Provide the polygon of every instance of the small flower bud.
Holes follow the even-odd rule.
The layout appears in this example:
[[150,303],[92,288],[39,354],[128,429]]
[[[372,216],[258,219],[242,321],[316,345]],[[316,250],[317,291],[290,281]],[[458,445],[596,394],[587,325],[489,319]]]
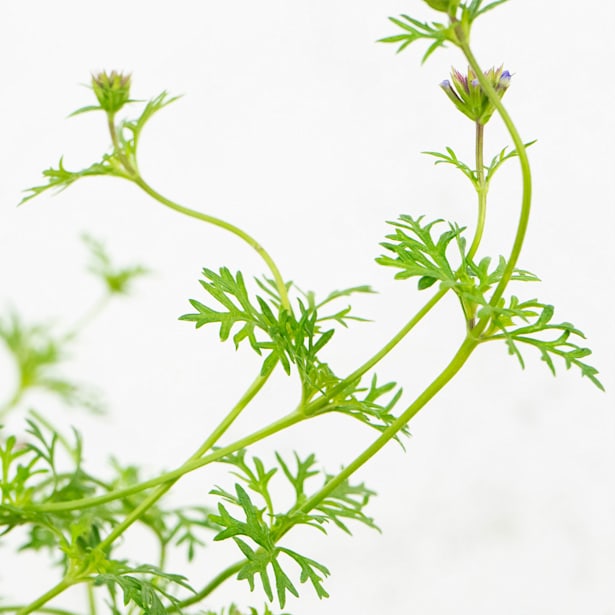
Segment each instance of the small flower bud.
[[[461,112],[474,121],[484,125],[493,115],[495,108],[482,88],[475,73],[469,68],[466,76],[453,68],[451,72],[451,81],[447,80],[441,81],[440,86],[449,98]],[[484,75],[501,99],[510,84],[511,76],[510,72],[501,67],[488,69]]]
[[113,71],[111,73],[103,72],[92,76],[92,88],[102,109],[108,113],[114,114],[122,108],[126,103],[130,101],[130,84],[131,76]]

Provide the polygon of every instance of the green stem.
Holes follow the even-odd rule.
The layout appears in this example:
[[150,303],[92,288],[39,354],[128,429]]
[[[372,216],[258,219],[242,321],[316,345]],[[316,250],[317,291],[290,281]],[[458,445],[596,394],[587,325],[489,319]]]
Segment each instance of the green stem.
[[385,344],[385,346],[376,353],[369,359],[342,380],[328,392],[327,398],[322,397],[315,400],[306,406],[304,412],[309,415],[315,413],[328,404],[332,396],[342,390],[350,383],[358,379],[371,369],[402,341],[407,334],[426,316],[444,296],[449,289],[439,290],[439,291],[429,299],[425,305],[400,329],[398,333]]
[[[479,343],[476,339],[467,336],[453,358],[447,366],[439,375],[407,409],[388,427],[381,434],[378,438],[336,476],[328,482],[315,494],[308,499],[296,512],[308,513],[324,499],[387,444],[408,422],[415,415],[456,375]],[[228,567],[219,574],[205,587],[196,594],[181,602],[178,607],[188,606],[204,599],[226,580],[242,568],[245,559]],[[288,526],[275,536],[275,542],[281,539],[293,526]]]
[[[517,152],[522,174],[522,189],[521,208],[515,237],[507,263],[501,278],[492,295],[490,301],[490,306],[496,306],[501,298],[512,276],[521,251],[528,225],[531,206],[531,198],[532,188],[531,171],[525,146],[514,124],[496,91],[485,77],[483,72],[466,41],[461,41],[459,45],[476,76],[482,88],[502,119],[512,139]],[[475,334],[479,335],[488,324],[488,317],[483,317],[475,329]]]
[[222,571],[209,583],[201,590],[175,605],[171,605],[166,607],[167,612],[174,612],[200,602],[210,594],[225,581],[240,570],[246,560],[242,560],[229,566]]
[[27,606],[21,608],[15,612],[15,615],[26,615],[38,611],[48,602],[76,583],[81,582],[82,579],[78,580],[65,577],[57,584],[47,592],[31,603]]
[[[41,607],[36,610],[40,613],[45,613],[51,615],[79,615],[74,612],[63,609],[58,608],[46,607]],[[0,613],[9,613],[14,614],[20,610],[26,608],[22,605],[10,605],[6,606],[0,606]]]
[[[449,364],[423,392],[378,438],[320,490],[306,501],[301,508],[301,512],[308,512],[314,508],[386,445],[461,369],[480,341],[473,335],[466,338]],[[511,277],[520,253],[528,223],[531,199],[531,177],[529,164],[523,143],[513,123],[497,95],[483,77],[483,73],[466,44],[462,46],[467,58],[508,129],[519,154],[523,179],[523,191],[521,211],[513,246],[504,274],[491,299],[491,305],[495,305],[501,297]],[[477,124],[476,150],[479,205],[477,228],[469,253],[470,258],[474,256],[481,241],[485,220],[487,186],[484,177],[483,146],[483,129]],[[197,594],[199,601],[205,597],[240,568],[243,563],[236,563],[223,571],[207,586]],[[374,364],[396,344],[406,334],[401,332],[396,337],[366,364]],[[419,320],[442,298],[437,293],[419,314]],[[475,335],[480,333],[487,323],[487,318],[480,322],[481,328]],[[275,538],[280,539],[291,527],[287,527]]]
[[484,125],[476,121],[475,153],[477,178],[478,214],[475,233],[472,243],[467,255],[467,260],[472,260],[477,251],[482,238],[486,219],[487,186],[485,180],[484,157]]
[[79,510],[89,508],[133,495],[142,491],[162,485],[180,478],[184,475],[219,460],[227,455],[238,451],[297,423],[308,418],[301,412],[295,411],[251,434],[224,447],[219,448],[210,454],[186,463],[176,469],[163,474],[155,478],[124,489],[120,489],[103,495],[64,502],[58,502],[29,506],[24,510],[38,512],[53,512]]
[[291,308],[286,285],[276,264],[266,250],[250,235],[236,226],[221,219],[191,209],[174,202],[158,192],[145,181],[138,172],[138,168],[124,154],[119,142],[114,114],[108,113],[107,118],[109,132],[112,140],[114,152],[124,167],[130,179],[151,197],[160,203],[179,213],[221,228],[237,236],[253,248],[265,262],[273,276],[283,307],[290,312]]
[[[341,390],[350,382],[359,378],[372,368],[390,352],[423,318],[442,299],[449,289],[441,289],[423,306],[401,330],[380,350],[367,361],[340,382],[330,393],[332,395]],[[478,184],[476,188],[478,196],[478,214],[475,232],[467,257],[468,261],[473,258],[481,242],[485,224],[488,187],[485,180],[484,165],[484,126],[477,121],[475,143],[477,176]],[[305,411],[309,414],[316,412],[327,403],[328,399],[319,398],[307,406]],[[466,318],[469,322],[472,316],[466,313]],[[465,313],[465,306],[461,303]]]
[[97,615],[97,611],[94,591],[93,586],[91,581],[86,584],[87,590],[87,595],[89,611],[89,615]]
[[[226,431],[233,422],[262,388],[267,381],[271,372],[265,376],[259,375],[250,386],[238,402],[204,442],[182,467],[186,467],[192,462],[199,461],[206,451],[210,449]],[[129,527],[147,510],[157,502],[163,495],[167,493],[183,474],[182,474],[160,485],[156,491],[151,494],[133,510],[129,514],[121,523],[114,527],[107,537],[98,545],[99,549],[104,550]]]
[[107,123],[113,146],[114,154],[122,165],[128,176],[126,179],[133,179],[139,175],[138,170],[127,157],[121,147],[119,142],[117,130],[115,123],[115,114],[113,113],[107,112]]
[[[337,475],[327,483],[324,487],[311,497],[300,507],[299,512],[309,512],[341,484],[385,446],[390,440],[394,438],[405,425],[456,375],[479,343],[476,339],[467,336],[453,358],[446,367],[400,416],[383,431],[380,436]],[[285,530],[280,537],[287,531]]]
[[286,285],[278,268],[274,261],[265,249],[251,236],[243,230],[232,224],[216,217],[191,209],[174,202],[160,194],[147,183],[142,177],[138,176],[133,181],[150,196],[157,201],[175,211],[198,220],[208,223],[228,231],[241,239],[254,249],[265,262],[273,276],[281,301],[282,305],[287,311],[291,311],[290,303]]

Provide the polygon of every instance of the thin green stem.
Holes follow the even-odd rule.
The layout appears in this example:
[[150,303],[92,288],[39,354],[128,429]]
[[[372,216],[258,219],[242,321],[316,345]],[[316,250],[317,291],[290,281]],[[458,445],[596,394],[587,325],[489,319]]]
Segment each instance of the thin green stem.
[[114,154],[124,168],[124,170],[128,175],[125,179],[133,179],[139,175],[138,170],[127,157],[121,147],[119,142],[117,128],[115,124],[115,114],[107,112],[107,122],[108,128],[112,142]]
[[[476,76],[482,88],[502,119],[512,139],[517,152],[522,174],[522,193],[520,213],[516,233],[508,260],[502,276],[491,297],[490,306],[496,306],[501,298],[512,276],[520,254],[526,233],[530,215],[532,186],[531,171],[525,147],[516,127],[498,95],[485,76],[470,48],[467,41],[461,41],[459,45]],[[479,335],[487,325],[489,317],[483,317],[475,329],[475,334]]]
[[406,336],[435,306],[444,296],[448,291],[448,289],[441,289],[427,301],[425,305],[377,352],[365,362],[342,380],[328,392],[328,396],[319,398],[306,406],[304,412],[307,414],[313,414],[321,409],[329,403],[330,398],[338,392],[342,390],[350,383],[358,379],[371,369],[399,344]]
[[[451,361],[444,369],[400,416],[383,431],[380,436],[338,474],[325,485],[322,489],[305,501],[298,511],[309,512],[370,459],[398,434],[401,429],[456,375],[479,343],[478,341],[471,337],[466,337]],[[287,531],[285,530],[280,537]]]
[[[408,422],[415,415],[457,374],[479,343],[476,339],[467,336],[453,358],[446,367],[401,415],[388,427],[382,432],[380,436],[336,476],[329,481],[316,493],[309,498],[304,503],[296,512],[307,513],[314,508],[341,484],[385,446]],[[246,561],[242,560],[231,565],[218,574],[210,583],[197,593],[179,604],[179,608],[197,603],[205,598],[226,580],[239,571]],[[275,536],[276,542],[282,538],[293,526],[288,526]]]
[[48,602],[76,583],[80,582],[84,579],[74,579],[67,577],[65,577],[58,583],[48,591],[42,595],[37,599],[28,605],[21,608],[15,612],[15,615],[26,615],[38,611]]
[[237,236],[255,250],[267,265],[272,275],[283,306],[287,311],[291,311],[290,303],[286,285],[280,272],[277,266],[272,258],[260,243],[247,233],[238,227],[224,220],[186,207],[174,202],[162,195],[149,185],[142,177],[138,176],[133,181],[150,196],[162,204],[177,212],[193,218],[213,225],[223,229]]
[[86,585],[87,596],[89,612],[89,615],[97,615],[96,603],[94,590],[92,582],[88,582]]
[[[45,613],[51,615],[78,615],[77,613],[63,609],[58,608],[46,607],[41,607],[37,609],[37,613]],[[10,613],[14,615],[16,613],[21,609],[27,608],[23,605],[4,605],[0,607],[0,613]]]
[[474,237],[470,248],[467,255],[467,260],[472,260],[477,252],[480,243],[482,239],[486,217],[486,208],[488,187],[485,180],[484,157],[484,125],[476,121],[475,153],[477,186],[476,187],[478,198],[478,211],[476,227]]
[[245,560],[241,560],[229,566],[222,571],[209,583],[201,590],[175,605],[171,605],[166,607],[167,612],[175,612],[181,609],[198,603],[208,596],[210,594],[225,581],[239,571],[244,564]]
[[114,114],[107,113],[107,119],[109,132],[112,140],[114,152],[123,166],[128,175],[127,179],[131,180],[150,196],[160,203],[179,213],[221,228],[237,236],[254,249],[265,262],[273,276],[283,307],[290,312],[291,308],[286,285],[280,272],[274,261],[265,249],[250,235],[235,225],[218,218],[183,206],[167,198],[158,192],[145,181],[139,173],[137,167],[123,153],[118,137]]
[[37,512],[53,512],[79,510],[92,507],[130,496],[145,490],[160,486],[180,478],[184,475],[219,460],[229,454],[234,453],[295,424],[307,418],[302,412],[295,411],[259,430],[224,447],[218,448],[208,455],[185,463],[174,470],[165,473],[157,477],[127,488],[116,490],[107,494],[74,500],[66,502],[58,502],[29,506],[25,510]]
[[[188,460],[184,467],[199,460],[218,440],[243,410],[254,398],[267,381],[271,372],[265,376],[259,375],[237,403],[206,440]],[[128,515],[121,523],[114,527],[107,537],[97,547],[103,550],[109,546],[147,510],[153,506],[162,496],[168,492],[181,476],[181,475],[162,484],[132,511]]]

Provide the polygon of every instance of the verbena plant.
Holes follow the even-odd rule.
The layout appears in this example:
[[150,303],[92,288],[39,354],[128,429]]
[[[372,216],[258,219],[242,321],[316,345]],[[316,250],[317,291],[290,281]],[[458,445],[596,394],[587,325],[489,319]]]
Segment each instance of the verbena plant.
[[[321,598],[326,597],[327,566],[292,548],[292,530],[302,525],[324,532],[334,528],[349,533],[355,523],[377,528],[365,508],[374,494],[354,474],[392,439],[402,444],[410,421],[458,372],[480,344],[501,341],[523,367],[525,352],[536,352],[554,374],[558,364],[574,368],[600,389],[597,370],[585,362],[591,351],[582,345],[583,335],[572,323],[555,320],[553,306],[508,287],[538,280],[534,274],[517,266],[529,219],[532,183],[526,147],[501,100],[511,84],[511,74],[502,67],[480,67],[470,47],[470,33],[476,19],[505,1],[425,0],[440,20],[423,22],[406,15],[391,19],[397,32],[381,40],[403,50],[418,40],[427,44],[423,60],[448,43],[461,49],[469,68],[455,71],[440,86],[458,110],[475,126],[475,160],[463,162],[453,149],[425,152],[439,164],[451,165],[461,172],[476,193],[476,217],[470,227],[411,213],[391,222],[377,263],[392,269],[397,280],[413,279],[418,292],[430,295],[421,309],[371,357],[365,359],[349,374],[340,374],[323,359],[323,349],[333,343],[335,330],[360,319],[345,302],[354,294],[372,292],[368,286],[351,287],[319,297],[288,281],[266,249],[244,230],[224,220],[183,206],[158,193],[139,172],[139,140],[150,117],[177,99],[164,92],[143,104],[131,98],[129,75],[113,72],[96,74],[90,83],[97,102],[74,113],[97,112],[105,119],[112,145],[99,161],[80,171],[69,171],[61,161],[44,172],[45,183],[27,190],[23,203],[48,190],[62,190],[83,177],[105,175],[131,181],[158,202],[179,213],[216,226],[250,245],[261,256],[267,271],[253,283],[233,268],[202,269],[202,295],[190,301],[192,310],[180,318],[198,327],[217,327],[221,339],[252,349],[263,361],[254,381],[192,455],[176,468],[144,481],[139,467],[126,466],[114,458],[109,474],[97,477],[83,464],[83,443],[78,432],[60,434],[42,412],[29,411],[27,440],[4,433],[0,441],[1,487],[0,521],[3,536],[20,527],[25,538],[19,548],[51,556],[60,580],[41,595],[24,596],[21,604],[0,604],[0,612],[72,614],[56,601],[68,587],[84,585],[88,613],[208,613],[209,596],[222,584],[233,577],[262,592],[268,603],[263,608],[227,606],[226,615],[271,613],[307,585]],[[83,327],[112,296],[126,293],[135,279],[147,272],[142,266],[116,267],[99,240],[84,238],[91,252],[90,270],[104,282],[107,294],[94,310],[68,330],[61,333],[40,325],[28,325],[15,313],[0,319],[0,335],[14,358],[17,369],[16,387],[0,410],[0,418],[23,407],[32,391],[42,390],[73,406],[97,409],[96,401],[86,388],[61,375],[61,362]],[[465,329],[463,340],[439,375],[412,402],[403,401],[400,385],[378,378],[374,372],[379,362],[409,334],[447,294],[456,297]],[[272,464],[250,454],[250,447],[277,432],[328,413],[338,413],[359,421],[376,434],[367,448],[337,472],[323,471],[312,451],[301,451],[288,458],[276,452]],[[490,186],[499,167],[513,159],[519,164],[522,180],[521,206],[510,252],[504,256],[482,254],[481,246]],[[288,414],[236,441],[228,442],[223,437],[278,369],[298,380],[301,393]],[[189,562],[210,541],[225,541],[239,559],[204,583],[175,573],[165,566],[170,550],[182,550]],[[165,496],[181,478],[214,463],[227,464],[234,484],[226,487],[211,485],[210,499],[188,507],[171,506]],[[160,549],[156,563],[122,558],[116,553],[119,540],[135,523],[150,529]],[[500,115],[512,142],[494,154],[484,155],[484,131],[493,115]],[[277,484],[285,482],[293,501],[279,500]],[[123,113],[141,104],[141,112],[130,119]]]

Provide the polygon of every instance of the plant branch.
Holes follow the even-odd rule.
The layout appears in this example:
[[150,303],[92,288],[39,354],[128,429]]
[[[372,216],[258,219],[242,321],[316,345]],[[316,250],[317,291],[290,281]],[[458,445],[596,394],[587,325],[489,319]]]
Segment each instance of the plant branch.
[[151,197],[167,207],[182,214],[213,225],[228,231],[241,239],[254,249],[265,262],[272,274],[281,300],[282,305],[287,311],[291,311],[290,303],[286,285],[278,268],[274,261],[261,244],[256,241],[253,237],[238,227],[230,223],[218,218],[186,207],[174,202],[162,195],[153,188],[139,175],[133,181]]
[[[490,306],[496,306],[501,298],[512,276],[520,254],[528,225],[531,206],[531,198],[532,188],[531,171],[525,145],[519,134],[517,129],[500,98],[484,75],[483,71],[470,48],[468,42],[461,40],[459,45],[484,91],[502,119],[513,141],[519,160],[522,176],[522,192],[521,205],[518,223],[513,245],[502,276],[491,297]],[[475,334],[479,335],[487,325],[489,318],[481,318],[475,330]]]

